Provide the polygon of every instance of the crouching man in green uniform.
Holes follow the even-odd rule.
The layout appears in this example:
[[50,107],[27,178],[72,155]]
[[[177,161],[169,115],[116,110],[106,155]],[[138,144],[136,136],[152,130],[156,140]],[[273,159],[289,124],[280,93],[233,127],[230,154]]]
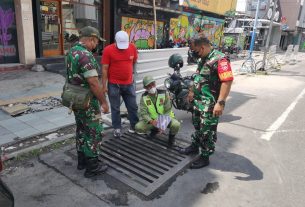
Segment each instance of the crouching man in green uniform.
[[91,52],[98,44],[99,40],[104,40],[100,38],[99,31],[95,28],[88,26],[80,29],[80,39],[70,50],[66,58],[67,70],[67,81],[71,84],[90,89],[94,96],[91,101],[88,109],[74,110],[75,119],[76,121],[76,144],[78,159],[77,169],[81,170],[86,168],[84,176],[88,178],[100,174],[106,171],[107,165],[102,163],[98,158],[98,156],[101,152],[100,148],[104,129],[100,122],[101,116],[101,105],[104,113],[109,112],[109,107],[102,90],[101,84],[99,83],[97,70],[99,67]]
[[142,96],[140,102],[139,113],[139,117],[140,121],[136,124],[135,129],[137,133],[146,133],[150,131],[150,136],[151,138],[155,137],[159,130],[157,127],[158,119],[159,115],[168,115],[170,118],[170,122],[168,126],[170,130],[168,142],[168,147],[172,147],[175,140],[175,136],[178,132],[180,128],[180,121],[176,120],[174,114],[172,110],[172,106],[171,101],[169,95],[165,90],[157,89],[156,84],[154,80],[151,76],[145,76],[143,80],[143,85],[146,91]]

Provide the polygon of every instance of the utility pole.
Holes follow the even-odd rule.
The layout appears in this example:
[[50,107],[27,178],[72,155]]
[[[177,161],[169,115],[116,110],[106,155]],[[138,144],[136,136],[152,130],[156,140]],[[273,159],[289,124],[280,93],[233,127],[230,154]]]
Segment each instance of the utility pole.
[[249,58],[253,57],[252,56],[253,48],[254,48],[255,38],[257,26],[258,14],[259,12],[260,0],[258,0],[257,6],[256,9],[255,19],[254,24],[253,31],[251,37],[251,42],[249,52]]
[[278,2],[278,0],[275,0],[272,10],[272,14],[271,16],[270,23],[269,27],[268,34],[265,46],[264,54],[261,68],[257,69],[260,71],[265,71],[265,66],[266,58],[269,47],[269,46],[271,35],[273,24],[273,20],[275,12],[276,6]]
[[154,49],[157,49],[157,24],[156,15],[156,11],[155,0],[153,0],[153,6],[154,20],[154,38],[155,36],[154,43]]

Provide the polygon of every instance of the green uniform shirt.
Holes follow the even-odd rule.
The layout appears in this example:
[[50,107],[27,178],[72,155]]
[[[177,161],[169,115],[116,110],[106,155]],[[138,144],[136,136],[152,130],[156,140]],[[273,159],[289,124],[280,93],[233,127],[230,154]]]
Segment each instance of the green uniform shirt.
[[218,98],[220,89],[221,82],[218,75],[218,61],[226,56],[222,53],[213,49],[206,58],[201,58],[198,64],[198,68],[199,74],[195,76],[194,81],[194,85],[193,89],[194,93],[194,105],[196,110],[201,111],[205,111],[205,112],[213,110],[213,108]]
[[89,85],[86,79],[86,78],[93,77],[97,77],[98,75],[97,71],[99,68],[99,66],[96,61],[91,52],[87,50],[83,44],[79,42],[74,45],[70,50],[66,58],[67,72],[67,74],[68,82],[75,85],[81,85],[82,87],[89,88]]

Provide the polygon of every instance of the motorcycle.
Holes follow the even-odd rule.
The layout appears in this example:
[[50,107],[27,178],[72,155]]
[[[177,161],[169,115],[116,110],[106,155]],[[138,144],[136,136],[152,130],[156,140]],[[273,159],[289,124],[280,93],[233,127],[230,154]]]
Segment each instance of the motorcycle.
[[[169,62],[169,66],[174,69],[174,70],[173,74],[169,73],[169,77],[165,79],[164,84],[164,85],[170,94],[171,98],[172,104],[176,109],[185,111],[192,112],[193,109],[192,104],[187,101],[187,97],[190,89],[193,85],[194,76],[195,74],[191,76],[187,76],[183,77],[180,73],[180,70],[183,66],[183,61],[182,57],[178,54],[175,54],[170,57]],[[175,58],[175,55],[178,60],[176,61],[172,61],[170,60]]]

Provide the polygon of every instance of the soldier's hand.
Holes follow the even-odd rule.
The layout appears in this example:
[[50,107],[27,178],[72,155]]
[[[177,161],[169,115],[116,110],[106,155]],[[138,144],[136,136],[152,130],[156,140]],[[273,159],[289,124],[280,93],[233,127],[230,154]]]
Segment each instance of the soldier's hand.
[[189,91],[188,96],[187,94],[187,98],[186,98],[188,103],[192,102],[194,98],[194,92],[193,91]]
[[102,89],[102,93],[105,94],[109,93],[108,92],[108,88],[107,87],[103,87]]
[[213,115],[214,117],[218,117],[222,115],[224,109],[223,105],[222,107],[219,103],[216,103],[213,110]]
[[109,113],[109,106],[107,102],[101,104],[102,108],[102,111],[104,114]]
[[150,123],[151,124],[156,127],[157,127],[157,120],[151,120]]

